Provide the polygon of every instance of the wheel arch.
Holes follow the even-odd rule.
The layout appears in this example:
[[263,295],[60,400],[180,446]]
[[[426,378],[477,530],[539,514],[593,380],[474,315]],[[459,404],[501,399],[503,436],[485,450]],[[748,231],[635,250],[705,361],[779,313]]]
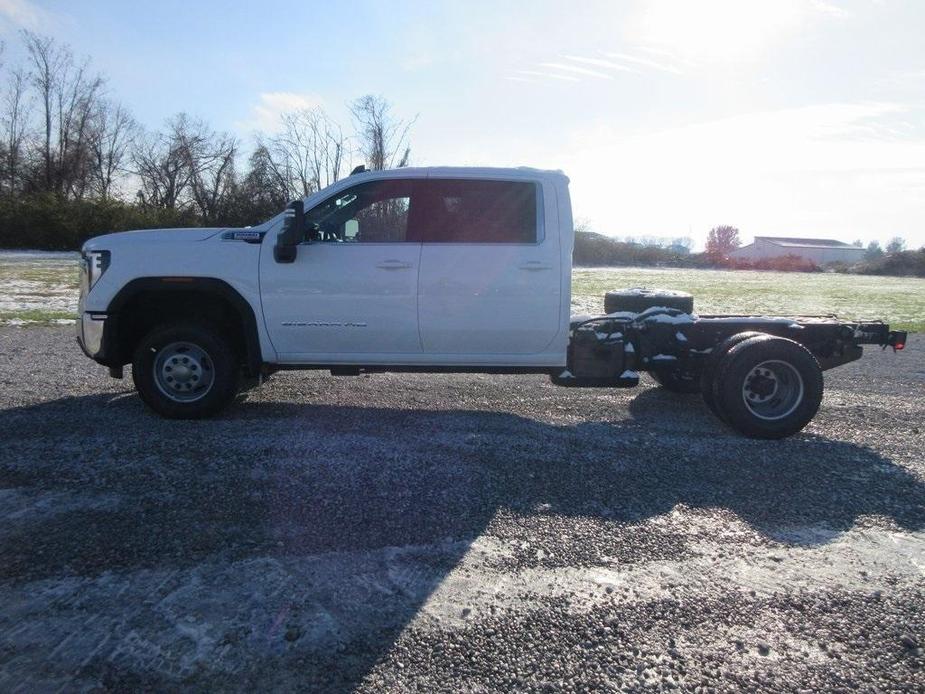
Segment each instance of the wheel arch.
[[263,362],[256,314],[251,304],[233,287],[223,279],[204,277],[144,277],[131,280],[113,297],[107,311],[114,321],[114,328],[109,335],[111,362],[116,365],[130,363],[135,346],[147,330],[170,319],[187,318],[207,318],[227,330],[238,347],[243,367],[248,375],[255,376],[259,373]]

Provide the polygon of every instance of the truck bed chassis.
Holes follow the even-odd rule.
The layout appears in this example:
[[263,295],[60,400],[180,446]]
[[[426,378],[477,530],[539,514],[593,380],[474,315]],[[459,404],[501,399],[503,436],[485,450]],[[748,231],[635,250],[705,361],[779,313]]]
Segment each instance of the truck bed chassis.
[[865,344],[903,349],[907,333],[892,330],[883,321],[844,321],[833,315],[771,316],[725,315],[691,315],[669,308],[653,308],[638,314],[620,313],[573,319],[566,369],[552,375],[552,381],[558,385],[573,387],[631,387],[638,384],[638,372],[680,371],[696,373],[703,369],[715,348],[732,336],[747,332],[763,333],[792,340],[806,347],[824,370],[860,359]]

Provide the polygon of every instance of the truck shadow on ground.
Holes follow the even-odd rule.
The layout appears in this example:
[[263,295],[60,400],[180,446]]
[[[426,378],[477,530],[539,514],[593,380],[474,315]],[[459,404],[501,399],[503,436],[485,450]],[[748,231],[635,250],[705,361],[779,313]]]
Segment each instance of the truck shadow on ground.
[[[31,606],[18,619],[49,620],[66,600],[61,591],[100,593],[102,581],[114,591],[106,605],[83,607],[111,614],[118,643],[119,615],[130,609],[139,623],[164,624],[159,608],[179,583],[223,596],[214,610],[215,654],[187,672],[103,650],[81,666],[79,677],[111,687],[209,686],[350,689],[385,655],[397,636],[500,512],[520,520],[527,531],[536,516],[581,517],[597,522],[600,542],[583,549],[587,563],[615,557],[628,564],[684,556],[684,540],[674,537],[653,545],[645,522],[680,505],[739,517],[769,543],[810,544],[828,541],[866,515],[883,516],[907,531],[925,528],[925,486],[914,474],[867,448],[808,435],[773,443],[738,438],[707,417],[690,420],[685,431],[647,426],[664,403],[657,394],[629,407],[636,421],[554,425],[503,412],[464,410],[419,410],[250,402],[218,420],[171,423],[148,414],[134,395],[74,397],[1,412],[6,425],[0,435],[0,484],[4,526],[0,536],[0,582]],[[169,624],[145,637],[166,650],[184,648]],[[169,585],[145,608],[132,601],[156,585]],[[238,633],[248,648],[228,651],[226,631]],[[43,602],[36,581],[45,587],[68,584]],[[47,662],[49,652],[32,643],[35,662]],[[561,542],[583,544],[564,524]],[[242,617],[239,605],[250,600],[250,610]]]

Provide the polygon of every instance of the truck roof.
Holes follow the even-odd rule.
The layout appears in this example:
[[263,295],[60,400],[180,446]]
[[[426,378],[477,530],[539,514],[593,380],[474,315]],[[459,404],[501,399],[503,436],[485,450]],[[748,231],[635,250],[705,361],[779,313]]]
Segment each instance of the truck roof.
[[462,176],[467,177],[481,177],[488,178],[492,177],[517,178],[565,178],[568,182],[568,177],[560,170],[552,170],[529,167],[466,167],[432,166],[430,167],[407,167],[374,171],[365,171],[351,175],[347,178],[370,176],[374,174],[378,177],[439,177],[443,176],[450,177]]

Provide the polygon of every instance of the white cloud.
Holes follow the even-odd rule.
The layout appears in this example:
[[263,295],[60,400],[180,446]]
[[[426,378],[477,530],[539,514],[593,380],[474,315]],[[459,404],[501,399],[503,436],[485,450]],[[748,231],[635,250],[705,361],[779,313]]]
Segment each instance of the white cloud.
[[661,71],[677,74],[682,74],[681,70],[673,65],[663,62],[624,53],[606,53],[607,56],[613,58],[629,62]]
[[544,62],[539,66],[554,70],[558,70],[596,78],[608,80],[612,79],[611,75],[595,70],[569,64],[549,62]]
[[280,115],[303,109],[309,109],[323,106],[323,100],[315,94],[287,92],[265,92],[258,95],[258,102],[253,108],[251,117],[247,120],[236,124],[237,129],[246,133],[257,131],[269,133],[277,132],[280,127]]
[[400,59],[399,63],[402,69],[409,72],[416,72],[431,67],[435,62],[432,53],[426,50],[421,49],[417,49],[409,52]]
[[564,75],[549,71],[529,70],[517,70],[515,74],[533,77],[575,82],[581,81],[578,78],[570,75]]
[[563,57],[571,61],[593,66],[625,72],[637,72],[633,68],[608,60],[597,58],[590,58],[578,56],[568,55]]
[[28,0],[0,0],[0,20],[4,24],[17,28],[40,29],[46,25],[50,16],[48,12],[38,7]]
[[[558,62],[541,62],[531,70],[518,70],[514,74],[521,76],[513,81],[535,82],[524,77],[539,77],[579,82],[589,78],[605,80],[612,80],[615,73],[638,74],[647,68],[681,75],[681,70],[666,62],[624,53],[603,53],[604,57],[592,57],[572,54],[560,55]],[[610,58],[615,58],[624,62],[617,62]]]
[[828,0],[810,0],[810,3],[816,11],[825,14],[835,17],[842,18],[848,17],[852,15],[850,11],[843,7],[833,2],[829,2]]
[[817,18],[842,18],[849,15],[841,7],[824,0],[701,0],[694,2],[686,0],[652,0],[628,22],[629,39],[632,43],[669,51],[686,60],[713,62],[745,60],[760,54],[775,40],[796,30]]

